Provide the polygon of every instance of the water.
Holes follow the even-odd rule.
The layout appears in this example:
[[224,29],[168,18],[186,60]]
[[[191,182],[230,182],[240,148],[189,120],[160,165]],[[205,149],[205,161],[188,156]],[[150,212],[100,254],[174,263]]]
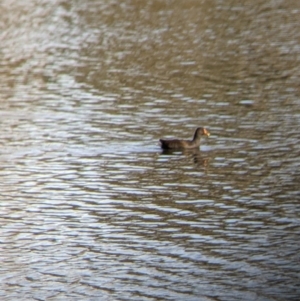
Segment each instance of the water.
[[[271,300],[299,300],[299,236],[300,230],[299,119],[299,18],[300,6],[297,2],[275,1],[262,2],[184,1],[122,1],[16,1],[4,1],[1,7],[0,112],[1,121],[0,140],[2,145],[0,155],[0,241],[1,245],[0,300]],[[206,126],[211,133],[210,137],[203,140],[199,151],[162,153],[157,140],[163,137],[191,138],[197,126]]]

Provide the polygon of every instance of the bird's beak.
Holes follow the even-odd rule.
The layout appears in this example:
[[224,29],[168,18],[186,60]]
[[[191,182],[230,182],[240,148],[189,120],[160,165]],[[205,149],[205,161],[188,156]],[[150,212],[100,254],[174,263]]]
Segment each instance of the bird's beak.
[[210,135],[210,134],[205,128],[204,131],[204,136],[205,134],[208,138]]

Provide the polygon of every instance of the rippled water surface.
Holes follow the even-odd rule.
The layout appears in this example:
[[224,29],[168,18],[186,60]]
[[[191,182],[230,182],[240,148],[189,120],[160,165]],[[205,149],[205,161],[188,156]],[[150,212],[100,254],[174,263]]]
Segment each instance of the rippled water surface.
[[[299,191],[300,175],[300,92],[300,5],[298,1],[157,1],[116,1],[4,0],[0,6],[0,86],[0,260],[0,300],[189,300],[219,301],[236,300],[300,300],[300,195]],[[197,126],[206,126],[211,133],[209,138],[204,138],[199,151],[162,153],[158,143],[160,137],[190,138]]]

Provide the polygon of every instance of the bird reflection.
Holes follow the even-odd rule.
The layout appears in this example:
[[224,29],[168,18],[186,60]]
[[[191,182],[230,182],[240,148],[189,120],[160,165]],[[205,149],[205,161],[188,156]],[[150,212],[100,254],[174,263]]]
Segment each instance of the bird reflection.
[[186,157],[191,158],[196,165],[204,167],[207,167],[209,162],[209,158],[203,155],[198,148],[194,149],[190,149],[176,150],[165,149],[160,153],[163,155],[170,155],[168,156],[177,155],[183,155]]

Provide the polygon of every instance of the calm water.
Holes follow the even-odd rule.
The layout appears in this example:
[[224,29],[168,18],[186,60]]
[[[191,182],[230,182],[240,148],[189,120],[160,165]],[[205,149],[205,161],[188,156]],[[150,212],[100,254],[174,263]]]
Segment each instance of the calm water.
[[[0,227],[0,300],[162,300],[213,301],[246,300],[273,301],[300,300],[300,159],[300,21],[300,2],[296,1],[198,1],[114,1],[6,0],[1,3],[0,39],[1,43],[0,68]],[[164,137],[190,138],[197,126],[207,126],[212,136],[203,140],[200,151],[161,153],[157,139]]]

